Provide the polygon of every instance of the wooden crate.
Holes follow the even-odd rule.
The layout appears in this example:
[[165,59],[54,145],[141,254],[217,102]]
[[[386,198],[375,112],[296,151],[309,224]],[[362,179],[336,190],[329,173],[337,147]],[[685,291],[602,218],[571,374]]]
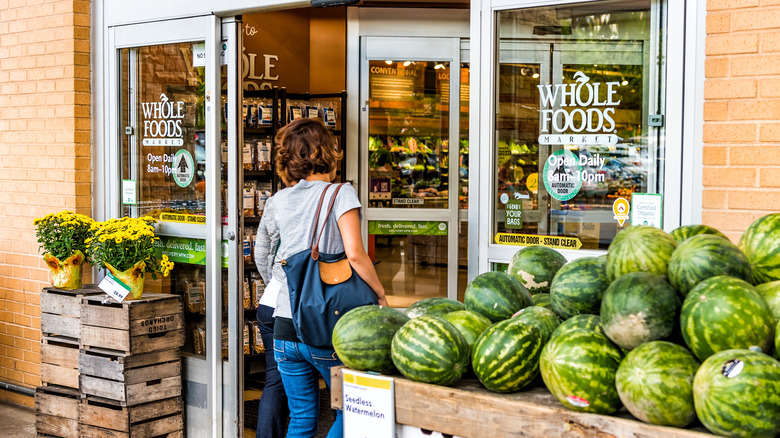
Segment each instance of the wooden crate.
[[[613,415],[602,415],[568,410],[544,387],[536,387],[509,394],[499,394],[488,391],[476,379],[465,379],[447,387],[411,381],[400,376],[390,376],[394,379],[395,413],[396,423],[468,438],[484,437],[499,438],[605,438],[622,437],[645,438],[657,437],[672,438],[710,438],[714,436],[700,426],[686,429],[653,425],[639,421],[623,409]],[[333,367],[331,371],[331,404],[334,409],[343,409],[342,377],[343,367]]]
[[44,336],[49,336],[56,335],[69,337],[75,339],[79,339],[80,335],[80,327],[79,323],[81,304],[81,299],[86,296],[93,296],[105,293],[94,285],[85,285],[82,289],[72,290],[66,290],[50,287],[44,288],[41,293],[40,301],[41,321],[41,330]]
[[79,355],[80,389],[82,394],[95,396],[115,401],[122,406],[132,406],[159,400],[180,397],[182,392],[180,349],[172,349],[136,355],[116,354],[113,350],[94,349],[82,350]]
[[81,336],[80,340],[82,349],[97,348],[109,349],[128,354],[137,354],[180,347],[184,344],[183,311],[180,295],[162,294],[146,294],[143,299],[127,301],[120,303],[113,301],[104,304],[102,297],[84,297],[81,303]]
[[80,395],[77,390],[53,386],[37,387],[35,395],[36,419],[36,432],[40,435],[68,438],[79,438],[78,422]]
[[41,341],[40,352],[41,361],[40,368],[41,383],[45,386],[57,385],[77,389],[79,388],[79,341],[68,337],[52,336],[43,336]]
[[112,437],[123,438],[146,437],[166,437],[183,436],[183,406],[181,397],[176,397],[129,407],[123,406],[115,401],[90,396],[85,399],[79,407],[79,425],[81,437]]

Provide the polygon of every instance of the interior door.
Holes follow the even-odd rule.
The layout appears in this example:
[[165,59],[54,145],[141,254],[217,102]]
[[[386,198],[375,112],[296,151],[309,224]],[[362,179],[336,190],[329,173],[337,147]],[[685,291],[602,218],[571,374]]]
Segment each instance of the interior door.
[[457,298],[459,206],[461,80],[460,55],[460,38],[416,38],[364,37],[361,41],[361,62],[360,195],[364,210],[364,233],[367,237],[368,249],[392,306],[407,307],[422,298],[435,297]]
[[[224,102],[238,102],[237,60],[236,48],[238,26],[234,20],[223,21],[213,15],[193,18],[114,27],[109,29],[108,60],[111,80],[108,101],[108,171],[113,185],[108,201],[111,216],[150,216],[155,218],[160,250],[176,264],[169,277],[155,281],[147,280],[145,291],[180,295],[184,304],[186,341],[182,351],[182,375],[185,427],[188,436],[239,436],[241,426],[239,382],[242,355],[239,336],[228,336],[229,332],[240,333],[242,313],[238,312],[237,287],[226,280],[241,277],[233,260],[240,260],[235,236],[239,235],[235,213],[223,218],[223,211],[238,211],[225,205],[238,202],[228,189],[223,197],[221,181],[231,179],[223,171],[220,142],[237,136],[236,108]],[[222,96],[223,80],[228,91]]]

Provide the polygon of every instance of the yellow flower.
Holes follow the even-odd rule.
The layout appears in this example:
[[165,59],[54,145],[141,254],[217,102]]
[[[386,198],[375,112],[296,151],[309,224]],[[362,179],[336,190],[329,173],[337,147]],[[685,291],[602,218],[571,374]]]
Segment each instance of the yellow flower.
[[119,244],[123,242],[123,238],[121,237],[117,237],[114,239],[115,243]]

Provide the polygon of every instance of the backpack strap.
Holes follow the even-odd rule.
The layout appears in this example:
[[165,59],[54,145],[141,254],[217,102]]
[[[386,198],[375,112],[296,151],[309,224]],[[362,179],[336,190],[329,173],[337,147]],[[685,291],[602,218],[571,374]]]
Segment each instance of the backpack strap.
[[327,184],[323,190],[318,203],[315,215],[314,216],[312,228],[312,234],[310,242],[310,248],[314,248],[315,244],[316,232],[318,226],[319,218],[324,199],[325,195],[332,184]]

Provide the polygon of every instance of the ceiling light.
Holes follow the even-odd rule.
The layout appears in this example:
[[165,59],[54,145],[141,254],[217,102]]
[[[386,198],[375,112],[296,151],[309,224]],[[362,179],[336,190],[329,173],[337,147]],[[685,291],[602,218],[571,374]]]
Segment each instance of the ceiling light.
[[384,62],[388,65],[390,65],[394,62],[391,60],[387,60]]
[[410,61],[405,61],[403,64],[404,67],[407,67],[413,63]]
[[534,78],[539,78],[540,74],[539,73],[535,73],[531,76]]

